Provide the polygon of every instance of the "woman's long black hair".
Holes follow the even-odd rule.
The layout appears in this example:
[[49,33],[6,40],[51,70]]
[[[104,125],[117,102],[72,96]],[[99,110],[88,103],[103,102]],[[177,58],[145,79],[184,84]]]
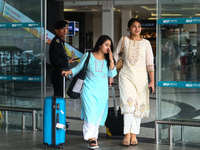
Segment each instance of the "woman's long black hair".
[[[99,51],[100,47],[106,40],[110,40],[111,42],[111,50],[113,54],[114,48],[113,43],[110,37],[106,35],[101,35],[98,39],[96,43],[94,48],[93,48],[92,52],[96,52]],[[107,62],[107,64],[108,70],[110,65],[109,53],[107,53],[106,55],[105,53],[105,58]]]

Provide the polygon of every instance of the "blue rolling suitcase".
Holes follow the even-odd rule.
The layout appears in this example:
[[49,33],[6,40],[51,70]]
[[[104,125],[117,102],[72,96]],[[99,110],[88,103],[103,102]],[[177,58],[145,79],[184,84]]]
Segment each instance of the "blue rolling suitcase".
[[[64,148],[65,139],[66,123],[66,103],[64,98],[55,96],[49,96],[45,98],[44,105],[44,113],[43,128],[44,126],[43,135],[43,148],[47,148],[49,146],[59,146],[60,148]],[[65,90],[64,90],[64,94],[65,94]],[[65,83],[64,86],[65,87]]]

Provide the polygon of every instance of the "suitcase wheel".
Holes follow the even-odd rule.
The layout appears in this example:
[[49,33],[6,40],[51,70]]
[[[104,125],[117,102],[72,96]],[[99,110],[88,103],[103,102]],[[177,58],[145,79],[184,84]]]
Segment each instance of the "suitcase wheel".
[[47,149],[48,145],[49,144],[44,143],[43,146],[43,148]]
[[64,145],[63,144],[59,144],[59,148],[62,149],[64,148]]

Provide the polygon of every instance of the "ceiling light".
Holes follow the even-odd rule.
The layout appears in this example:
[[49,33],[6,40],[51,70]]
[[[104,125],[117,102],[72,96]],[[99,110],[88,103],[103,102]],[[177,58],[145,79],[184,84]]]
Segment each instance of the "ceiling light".
[[77,11],[77,9],[64,9],[64,11]]
[[[84,8],[82,9],[64,9],[64,12],[68,12],[66,11],[73,12],[71,11],[76,12],[80,12],[85,11],[85,12],[88,11],[99,11],[96,9],[90,9]],[[87,9],[88,10],[86,10],[86,9]]]
[[114,7],[113,10],[116,11],[121,12],[121,10]]
[[193,10],[200,9],[199,7],[193,7],[191,8],[182,8],[180,9],[187,10]]
[[146,6],[139,6],[147,10],[152,11],[152,10],[156,11],[156,8],[150,8]]
[[[161,14],[161,16],[182,16],[182,14]],[[151,11],[151,16],[157,16],[157,14],[152,12]]]
[[158,18],[148,18],[148,20],[156,20]]
[[96,9],[91,9],[91,11],[99,11]]

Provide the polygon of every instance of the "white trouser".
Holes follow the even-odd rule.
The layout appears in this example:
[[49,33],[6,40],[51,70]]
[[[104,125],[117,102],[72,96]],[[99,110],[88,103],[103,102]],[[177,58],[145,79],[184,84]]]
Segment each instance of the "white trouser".
[[141,118],[138,118],[133,115],[135,114],[124,114],[124,134],[131,133],[135,134],[139,134],[140,130],[140,128]]
[[102,118],[103,112],[96,125],[96,126],[90,123],[89,123],[84,120],[83,129],[83,135],[85,140],[88,140],[93,138],[96,139],[98,138],[99,128],[100,123]]

